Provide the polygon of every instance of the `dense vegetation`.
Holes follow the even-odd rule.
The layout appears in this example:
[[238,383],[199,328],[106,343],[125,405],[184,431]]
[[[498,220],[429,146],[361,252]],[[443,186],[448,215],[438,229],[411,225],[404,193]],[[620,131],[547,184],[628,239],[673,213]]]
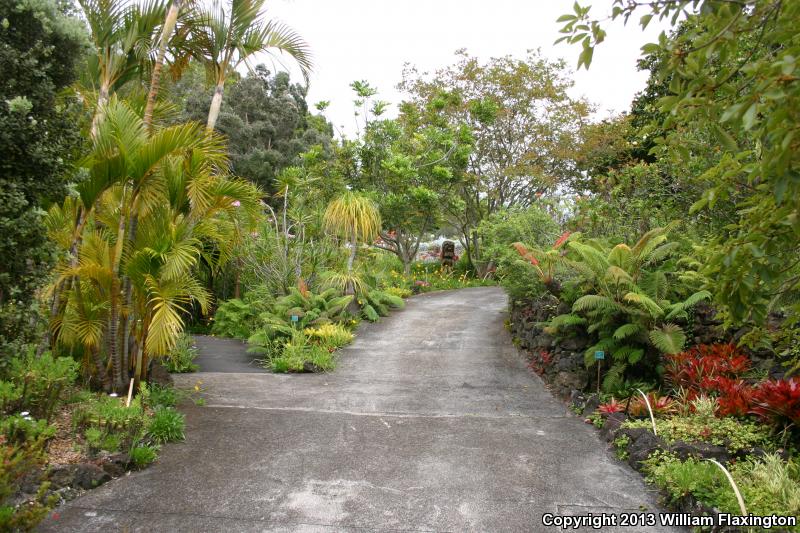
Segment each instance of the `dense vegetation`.
[[[359,131],[355,138],[337,137],[324,115],[327,102],[309,105],[306,85],[252,63],[260,52],[286,53],[307,77],[312,67],[310,49],[294,31],[264,16],[264,0],[237,0],[212,6],[176,2],[0,0],[0,254],[0,462],[0,529],[32,527],[63,494],[41,484],[37,494],[22,495],[22,481],[32,470],[46,481],[58,465],[54,442],[69,441],[86,457],[125,451],[129,468],[155,461],[160,444],[184,438],[178,391],[151,383],[159,364],[174,372],[192,372],[195,351],[186,330],[247,340],[252,354],[273,372],[327,372],[336,367],[337,350],[353,340],[359,320],[378,321],[417,292],[500,283],[516,306],[543,301],[552,311],[543,327],[557,342],[586,338],[585,366],[594,370],[596,353],[608,354],[600,382],[598,425],[625,410],[623,431],[654,427],[666,447],[642,462],[644,473],[676,502],[688,496],[735,513],[734,499],[711,464],[668,448],[680,441],[703,442],[726,448],[733,476],[757,513],[796,513],[800,482],[795,457],[800,421],[800,180],[798,3],[778,0],[615,2],[613,19],[641,12],[642,27],[657,16],[673,27],[643,49],[640,65],[651,77],[626,114],[591,122],[591,101],[568,96],[572,83],[566,61],[548,59],[541,51],[481,61],[460,50],[452,63],[431,74],[405,69],[396,117],[367,79],[352,82]],[[581,44],[578,67],[587,66],[606,33],[587,8],[578,4],[561,19],[565,41]],[[699,317],[713,317],[721,343],[706,345],[696,335]],[[444,259],[444,240],[456,244],[456,257]],[[621,456],[632,443],[618,438]],[[764,489],[760,479],[781,480]]]

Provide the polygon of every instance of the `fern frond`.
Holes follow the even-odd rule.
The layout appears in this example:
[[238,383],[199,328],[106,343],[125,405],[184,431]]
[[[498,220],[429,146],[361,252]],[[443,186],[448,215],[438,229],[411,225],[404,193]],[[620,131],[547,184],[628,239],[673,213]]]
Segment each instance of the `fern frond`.
[[681,352],[686,341],[686,335],[680,327],[671,323],[669,323],[650,331],[649,338],[652,344],[663,353],[670,354],[675,354]]
[[712,296],[710,292],[706,290],[702,290],[694,293],[687,298],[682,302],[676,303],[670,306],[669,311],[665,318],[668,320],[677,317],[683,316],[687,310],[694,306],[701,301],[710,299]]
[[625,243],[620,243],[613,248],[608,255],[607,260],[610,264],[622,269],[626,269],[630,268],[632,256],[631,250]]
[[553,318],[547,323],[547,327],[552,328],[556,331],[563,328],[587,324],[586,323],[586,319],[574,314],[562,314]]
[[629,337],[633,336],[643,331],[643,327],[641,325],[632,323],[628,323],[617,328],[612,337],[617,340],[622,340]]
[[645,294],[633,292],[628,292],[623,298],[623,300],[637,305],[646,310],[654,318],[661,317],[664,313],[664,311],[658,304]]
[[623,383],[623,377],[626,367],[626,365],[622,363],[617,363],[608,370],[605,375],[602,386],[603,390],[607,392],[613,391],[619,389]]
[[633,286],[634,282],[631,276],[624,270],[618,266],[613,265],[609,266],[606,272],[606,280],[607,280],[617,285]]
[[663,261],[675,252],[681,244],[677,242],[670,242],[656,248],[649,253],[644,259],[644,265],[653,265]]
[[572,310],[576,312],[597,310],[612,311],[616,311],[618,308],[618,304],[608,297],[599,295],[585,295],[574,302]]

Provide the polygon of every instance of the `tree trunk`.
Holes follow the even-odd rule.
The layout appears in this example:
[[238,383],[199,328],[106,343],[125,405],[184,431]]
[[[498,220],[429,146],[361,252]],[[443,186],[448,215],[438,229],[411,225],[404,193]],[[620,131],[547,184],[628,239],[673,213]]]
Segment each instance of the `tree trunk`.
[[356,255],[357,249],[357,241],[353,240],[351,243],[351,252],[347,264],[347,269],[348,275],[352,273],[353,266]]
[[183,4],[183,0],[173,0],[172,4],[166,15],[159,43],[159,48],[156,61],[153,67],[147,101],[144,114],[144,121],[147,128],[152,130],[152,117],[155,105],[156,98],[159,90],[161,73],[165,59],[166,54],[167,44],[173,33],[176,25],[178,16]]
[[104,107],[108,103],[110,91],[108,83],[104,82],[100,89],[98,97],[97,106],[92,121],[90,132],[92,139],[96,136],[98,126],[105,115]]
[[[353,298],[347,307],[347,311],[351,314],[355,316],[359,314],[361,310],[361,308],[357,301],[357,297],[354,284],[350,281],[348,281],[345,290],[345,295],[352,295]],[[347,273],[352,275],[353,266],[357,251],[357,241],[354,239],[351,243],[351,250],[347,264]]]
[[214,130],[216,122],[220,113],[224,89],[224,79],[216,85],[209,111],[206,129],[210,131]]
[[119,335],[120,313],[122,294],[122,285],[120,273],[121,258],[126,238],[125,229],[126,215],[123,208],[125,196],[123,192],[123,199],[120,208],[117,239],[112,267],[111,290],[110,298],[109,337],[108,349],[112,370],[112,385],[114,390],[118,391],[119,387],[123,386],[122,379],[122,370]]

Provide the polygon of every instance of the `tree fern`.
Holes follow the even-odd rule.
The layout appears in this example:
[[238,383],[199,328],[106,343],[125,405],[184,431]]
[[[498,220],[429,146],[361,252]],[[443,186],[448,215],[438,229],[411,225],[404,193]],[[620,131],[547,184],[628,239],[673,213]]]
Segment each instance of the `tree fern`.
[[634,292],[628,292],[623,298],[624,301],[633,303],[648,311],[653,318],[658,318],[664,315],[664,311],[658,304],[645,294]]
[[639,324],[633,323],[627,323],[617,328],[612,337],[617,340],[622,340],[640,333],[645,329]]
[[674,324],[669,323],[650,331],[649,338],[652,344],[663,353],[670,354],[675,354],[681,352],[686,341],[686,335],[680,327]]
[[577,252],[585,265],[589,268],[595,277],[599,278],[604,274],[608,266],[608,262],[604,254],[599,250],[589,245],[574,241],[568,243],[569,247]]
[[709,291],[703,290],[694,293],[687,298],[682,302],[675,303],[670,307],[669,312],[665,318],[668,320],[677,316],[694,306],[701,301],[710,299],[712,295]]
[[662,299],[667,297],[670,289],[670,285],[666,275],[663,271],[657,270],[652,272],[647,272],[642,275],[639,284],[642,290],[647,294],[657,299]]
[[680,246],[680,243],[676,242],[668,242],[652,250],[644,259],[644,265],[655,265],[663,261],[673,254]]
[[547,327],[551,328],[556,331],[560,329],[582,325],[586,324],[586,319],[576,314],[562,314],[553,318],[547,323]]
[[623,384],[623,378],[627,365],[620,363],[616,363],[607,370],[603,379],[602,387],[604,391],[612,391],[620,388]]
[[607,259],[610,264],[619,268],[624,269],[630,268],[632,256],[631,249],[626,244],[622,243],[614,247],[609,253]]
[[612,265],[607,268],[605,279],[616,285],[621,285],[629,287],[634,286],[634,280],[627,272],[618,266]]
[[596,310],[613,311],[617,309],[618,305],[609,297],[598,295],[584,295],[573,303],[573,311],[577,312],[584,311]]
[[596,361],[594,359],[596,351],[603,351],[607,353],[612,353],[617,349],[619,345],[614,339],[609,337],[600,339],[596,344],[586,349],[584,353],[584,360],[586,367],[590,367],[594,365]]

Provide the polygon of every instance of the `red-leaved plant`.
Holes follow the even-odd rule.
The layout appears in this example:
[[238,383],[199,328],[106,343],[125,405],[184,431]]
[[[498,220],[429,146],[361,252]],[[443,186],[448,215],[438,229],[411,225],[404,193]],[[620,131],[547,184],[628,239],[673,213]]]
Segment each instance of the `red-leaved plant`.
[[[670,414],[676,411],[676,405],[674,400],[667,396],[660,396],[654,392],[650,392],[647,396],[654,415],[665,414]],[[632,416],[649,416],[646,404],[641,394],[631,399],[628,411]]]
[[723,377],[737,379],[750,369],[750,361],[748,357],[740,353],[733,344],[714,344],[712,345],[699,345],[677,354],[667,356],[666,378],[674,389],[684,388],[697,394],[707,392],[704,386],[710,383],[716,377]]
[[752,404],[753,388],[742,379],[734,379],[724,376],[716,376],[712,378],[705,378],[702,384],[704,392],[717,392],[718,405],[717,412],[718,416],[736,416],[740,417],[745,416],[750,412]]
[[612,397],[610,401],[599,405],[597,409],[601,414],[606,415],[613,414],[611,413],[621,412],[625,410],[625,404],[616,400]]
[[775,425],[787,427],[791,425],[800,426],[800,378],[795,377],[790,379],[764,381],[757,386],[753,392],[752,401],[753,406],[750,412]]

